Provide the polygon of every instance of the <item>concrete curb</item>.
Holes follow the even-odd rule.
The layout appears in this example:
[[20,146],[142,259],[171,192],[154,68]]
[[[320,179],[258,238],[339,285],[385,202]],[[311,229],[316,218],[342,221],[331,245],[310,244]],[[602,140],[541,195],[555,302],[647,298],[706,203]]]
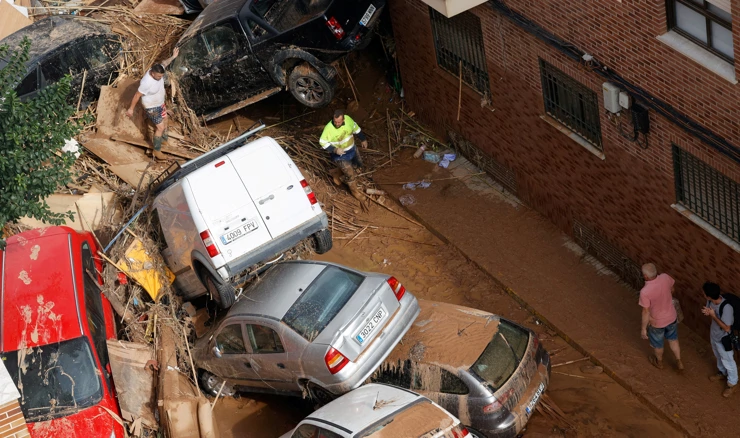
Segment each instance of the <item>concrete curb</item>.
[[[590,361],[603,368],[605,374],[634,396],[660,418],[666,421],[678,431],[688,437],[694,436],[672,416],[662,410],[643,395],[635,390],[631,385],[586,349],[571,338],[567,334],[539,312],[511,288],[502,282],[487,269],[450,241],[415,212],[402,205],[395,195],[386,190],[387,196],[400,208],[405,211],[443,242],[453,247],[469,261],[487,275],[490,279],[504,290],[508,295],[549,328],[554,331],[572,347],[584,356],[589,357]],[[384,185],[380,182],[379,186]]]

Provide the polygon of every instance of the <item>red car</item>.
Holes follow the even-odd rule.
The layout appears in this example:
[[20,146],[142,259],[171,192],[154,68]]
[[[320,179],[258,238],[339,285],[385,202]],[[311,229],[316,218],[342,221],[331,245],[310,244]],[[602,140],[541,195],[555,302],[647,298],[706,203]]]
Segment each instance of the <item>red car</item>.
[[0,356],[19,390],[21,407],[33,438],[62,437],[111,438],[124,436],[123,428],[115,419],[121,415],[117,401],[108,357],[106,341],[117,337],[111,305],[100,292],[102,263],[94,257],[99,249],[91,233],[79,233],[68,227],[49,227],[29,231],[8,238],[5,250],[0,252],[2,258],[0,292]]

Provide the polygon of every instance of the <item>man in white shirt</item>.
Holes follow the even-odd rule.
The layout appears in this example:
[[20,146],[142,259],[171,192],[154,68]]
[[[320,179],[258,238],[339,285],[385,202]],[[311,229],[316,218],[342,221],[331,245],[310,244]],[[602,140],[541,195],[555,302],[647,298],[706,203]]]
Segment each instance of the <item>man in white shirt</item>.
[[155,64],[147,72],[141,80],[139,87],[132,100],[126,115],[132,118],[136,104],[140,100],[147,116],[151,122],[155,125],[155,132],[153,140],[153,155],[156,159],[163,160],[166,158],[161,152],[162,141],[168,140],[167,131],[167,114],[165,104],[166,94],[164,80],[165,68],[179,55],[179,49],[175,48],[171,57],[159,64]]

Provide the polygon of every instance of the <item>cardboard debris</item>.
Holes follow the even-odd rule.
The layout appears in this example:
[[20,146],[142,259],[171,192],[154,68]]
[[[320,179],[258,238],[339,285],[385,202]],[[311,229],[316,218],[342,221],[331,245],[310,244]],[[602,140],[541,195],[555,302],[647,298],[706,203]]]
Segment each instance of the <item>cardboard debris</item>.
[[135,13],[145,13],[169,15],[183,15],[185,12],[184,8],[178,0],[143,0],[138,4],[134,10]]
[[[161,276],[157,266],[162,266],[167,279],[171,285],[175,278],[174,274],[163,264],[162,260],[155,261],[149,253],[145,249],[140,239],[136,238],[126,250],[123,259],[119,260],[117,264],[119,269],[135,280],[145,289],[152,299],[156,300],[159,293],[163,285]],[[160,257],[158,253],[156,256]]]
[[[146,172],[146,170],[149,164],[149,160],[145,162],[141,162],[112,166],[108,166],[110,171],[118,176],[124,181],[134,188],[139,187],[141,181],[141,187],[146,188],[150,180],[150,177],[157,177],[157,172]],[[148,175],[144,177],[143,182],[141,177],[145,175],[145,171]]]
[[[110,213],[108,209],[115,200],[115,193],[111,192],[104,193],[89,193],[81,195],[54,194],[45,199],[52,212],[59,213],[64,213],[71,211],[75,213],[75,217],[74,221],[67,219],[63,225],[68,226],[76,230],[81,231],[89,230],[88,226],[94,230],[98,229],[105,214],[106,218],[110,218],[110,222],[117,223],[121,221],[121,212],[117,208],[115,212]],[[19,219],[19,223],[34,228],[39,228],[49,226],[41,221],[28,217]],[[85,217],[80,217],[80,214]]]
[[32,21],[17,9],[12,4],[5,0],[0,0],[0,40],[11,34],[33,23]]
[[84,143],[83,147],[110,165],[121,165],[144,162],[148,162],[149,160],[144,151],[139,148],[131,146],[127,144],[113,141],[106,138],[94,137]]
[[109,86],[102,86],[97,108],[96,126],[99,133],[106,137],[110,137],[114,135],[122,135],[130,138],[146,141],[146,133],[149,125],[141,105],[137,105],[132,118],[126,117],[126,112],[139,85],[139,79],[127,78],[120,81],[117,87]]
[[146,368],[146,362],[154,357],[152,346],[124,341],[107,340],[108,350],[114,382],[125,382],[125,385],[117,384],[117,394],[123,418],[129,422],[142,424],[151,429],[158,430],[158,425],[154,414],[155,404],[155,384],[156,372]]
[[[161,149],[162,152],[168,154],[178,157],[190,160],[198,157],[200,155],[189,151],[188,151],[180,147],[168,145],[167,146],[163,145]],[[111,140],[119,142],[123,142],[150,150],[154,148],[150,142],[121,135],[116,135],[111,137]],[[172,138],[165,143],[169,143],[173,141]]]

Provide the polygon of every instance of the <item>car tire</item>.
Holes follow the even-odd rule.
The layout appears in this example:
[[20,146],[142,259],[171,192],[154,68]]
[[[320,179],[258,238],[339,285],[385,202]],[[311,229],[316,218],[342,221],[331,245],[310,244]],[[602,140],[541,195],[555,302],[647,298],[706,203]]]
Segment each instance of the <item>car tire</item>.
[[[224,384],[224,380],[207,371],[202,370],[200,374],[199,382],[203,390],[210,395],[215,396],[219,395],[219,390],[221,390],[220,396],[234,396],[238,393],[233,386],[229,384]],[[223,389],[220,388],[223,384]]]
[[210,273],[204,273],[205,281],[205,286],[212,298],[216,301],[220,308],[227,309],[233,305],[235,301],[235,288],[228,282],[222,284],[215,280]]
[[338,397],[327,390],[313,383],[307,383],[308,394],[310,398],[316,405],[316,407],[320,407],[325,405],[329,403]]
[[288,84],[290,91],[294,98],[304,105],[311,108],[319,108],[326,107],[332,101],[334,93],[333,87],[313,68],[307,64],[301,64],[294,68],[291,72],[288,79]]
[[468,429],[469,434],[469,438],[486,438],[486,436],[477,430],[470,427],[466,426],[467,431]]
[[332,235],[330,229],[323,229],[313,234],[314,246],[315,252],[318,254],[323,254],[331,250],[333,246]]

